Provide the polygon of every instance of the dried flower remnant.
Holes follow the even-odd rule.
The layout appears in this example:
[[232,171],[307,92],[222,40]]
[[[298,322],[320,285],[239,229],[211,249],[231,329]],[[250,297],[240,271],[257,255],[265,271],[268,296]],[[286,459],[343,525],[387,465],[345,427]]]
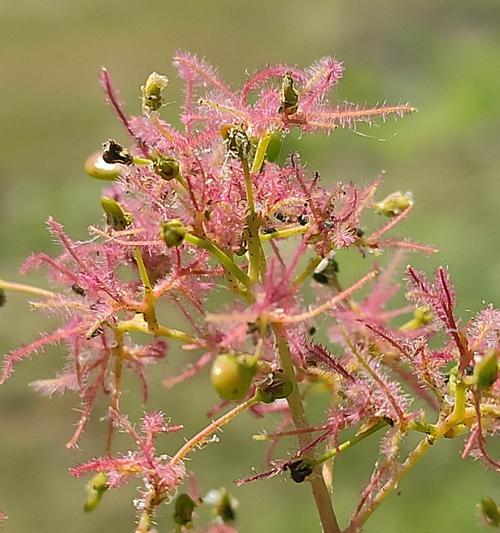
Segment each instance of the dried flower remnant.
[[[415,109],[407,104],[369,108],[347,103],[331,104],[327,95],[343,76],[343,64],[333,58],[322,58],[306,70],[285,64],[266,67],[250,76],[239,91],[232,90],[212,67],[196,56],[178,51],[173,62],[185,86],[180,130],[160,117],[168,92],[168,78],[153,72],[141,88],[141,115],[129,117],[106,69],[100,73],[106,99],[130,137],[125,147],[112,138],[84,164],[89,175],[110,183],[100,200],[103,213],[101,224],[90,227],[91,240],[74,242],[56,220],[48,219],[49,230],[63,249],[57,258],[36,253],[25,261],[23,272],[46,267],[53,291],[0,279],[0,305],[10,290],[30,295],[33,307],[59,316],[61,326],[4,357],[0,383],[8,380],[19,362],[54,343],[64,343],[69,351],[62,373],[33,382],[33,388],[46,395],[75,391],[80,400],[80,415],[67,446],[76,448],[98,401],[106,403],[111,413],[105,420],[103,456],[72,468],[73,475],[94,474],[87,486],[86,512],[107,504],[105,493],[135,478],[141,483],[136,533],[152,532],[157,506],[171,501],[176,526],[204,531],[235,531],[224,522],[235,520],[235,500],[222,488],[214,501],[200,499],[191,488],[174,496],[186,479],[186,464],[194,452],[219,439],[220,430],[246,411],[265,421],[279,416],[277,430],[258,435],[257,441],[270,441],[269,469],[244,481],[255,481],[287,472],[295,481],[310,485],[324,532],[340,533],[330,496],[333,480],[332,461],[364,439],[379,440],[380,456],[356,506],[346,532],[359,532],[368,518],[438,439],[466,438],[463,453],[498,471],[499,463],[488,451],[488,440],[499,433],[500,407],[498,369],[500,312],[490,306],[463,326],[455,314],[455,294],[446,269],[438,269],[434,282],[410,266],[406,271],[410,287],[407,306],[394,307],[390,300],[400,291],[394,275],[405,251],[435,252],[434,248],[389,235],[413,210],[412,194],[396,192],[376,202],[382,178],[364,186],[339,182],[324,185],[318,173],[308,169],[297,153],[287,154],[283,141],[293,128],[303,132],[325,132],[411,113]],[[123,382],[126,372],[135,375],[145,403],[149,397],[148,373],[181,349],[192,357],[182,373],[164,379],[170,387],[205,371],[217,402],[210,415],[225,410],[169,455],[157,451],[156,436],[182,428],[169,425],[161,412],[147,412],[139,429],[129,422],[123,408]],[[358,280],[345,288],[343,254],[351,254],[368,264],[370,255],[396,254],[385,268],[370,264]],[[307,399],[316,390],[327,397],[328,408],[316,426],[308,422]],[[129,432],[135,443],[135,450],[115,451],[117,430]],[[198,506],[212,505],[215,522],[206,527],[198,523]],[[168,302],[187,324],[183,330],[174,327],[173,315],[158,312],[162,302]],[[284,460],[272,460],[278,441],[296,440]],[[383,215],[375,227],[365,226],[363,216],[369,210]],[[313,342],[312,336],[326,325],[331,340],[327,343]],[[403,454],[413,433],[422,437],[411,453]],[[493,506],[482,505],[491,522]],[[419,399],[432,408],[425,412]],[[311,284],[315,293],[303,289]]]

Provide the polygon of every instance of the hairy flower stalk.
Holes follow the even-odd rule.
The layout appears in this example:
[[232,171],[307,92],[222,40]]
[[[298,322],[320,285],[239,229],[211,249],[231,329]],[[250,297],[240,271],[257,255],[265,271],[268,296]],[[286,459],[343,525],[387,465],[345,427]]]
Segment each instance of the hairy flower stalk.
[[[409,104],[363,107],[350,103],[332,104],[327,96],[343,75],[343,64],[327,56],[304,70],[291,65],[271,65],[251,75],[238,92],[227,85],[213,68],[197,56],[179,51],[172,61],[185,86],[180,129],[162,119],[162,107],[168,100],[168,77],[153,71],[140,87],[141,105],[137,116],[129,116],[106,69],[99,76],[109,105],[125,129],[125,142],[109,138],[84,164],[89,175],[108,184],[99,200],[103,219],[89,227],[90,241],[74,241],[52,217],[46,223],[61,252],[55,258],[39,252],[26,259],[21,272],[45,268],[51,290],[0,279],[0,307],[9,306],[10,292],[30,296],[32,308],[56,314],[59,326],[4,356],[0,384],[9,379],[20,362],[56,343],[65,344],[68,354],[62,371],[51,378],[37,379],[31,386],[44,395],[74,393],[79,401],[79,416],[67,447],[77,447],[97,404],[108,408],[102,457],[86,460],[70,470],[75,477],[89,475],[84,510],[92,513],[107,503],[107,492],[133,480],[138,485],[136,533],[152,533],[158,507],[170,503],[176,530],[235,531],[236,505],[226,489],[219,489],[216,504],[198,494],[194,473],[185,470],[193,453],[222,439],[216,434],[239,416],[257,416],[266,429],[256,440],[269,442],[266,469],[236,484],[283,475],[310,486],[324,533],[341,532],[331,501],[335,490],[333,468],[347,450],[366,440],[381,449],[371,477],[361,491],[345,533],[356,533],[437,440],[464,438],[463,456],[477,459],[493,470],[500,470],[500,461],[489,453],[491,439],[500,433],[500,311],[490,305],[464,324],[455,314],[456,295],[447,270],[438,268],[434,280],[410,266],[406,270],[406,304],[399,308],[392,303],[401,287],[395,278],[402,260],[408,252],[434,253],[435,248],[391,235],[415,209],[411,192],[379,193],[382,177],[366,185],[339,182],[323,183],[319,173],[303,165],[298,153],[287,153],[285,139],[295,129],[302,133],[328,133],[414,112]],[[157,441],[161,435],[183,430],[158,411],[146,411],[137,427],[126,417],[123,385],[129,374],[135,377],[144,405],[149,403],[149,375],[166,359],[186,355],[190,361],[178,375],[168,375],[162,382],[168,387],[182,383],[189,389],[189,378],[203,372],[215,404],[201,430],[176,450]],[[311,391],[321,391],[328,406],[316,426],[309,425],[308,401]],[[352,253],[364,267],[363,274],[347,286],[344,277],[343,257]],[[487,524],[498,521],[497,503],[483,496],[481,511]],[[213,522],[205,527],[197,510],[204,505],[212,506]],[[132,445],[118,450],[116,431],[127,432]],[[417,432],[422,439],[409,454],[404,452],[410,434]],[[279,441],[289,445],[282,460],[274,457]],[[379,222],[364,226],[366,212],[376,212]],[[318,328],[325,328],[324,343],[317,342]],[[381,266],[371,257],[388,256]],[[177,330],[175,314],[186,324]],[[231,431],[224,432],[224,444],[231,440]]]

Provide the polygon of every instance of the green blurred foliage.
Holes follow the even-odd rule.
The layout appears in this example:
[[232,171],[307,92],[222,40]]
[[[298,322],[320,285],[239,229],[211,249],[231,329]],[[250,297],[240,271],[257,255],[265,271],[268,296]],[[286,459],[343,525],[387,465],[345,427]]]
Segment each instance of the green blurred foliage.
[[[500,263],[498,229],[500,141],[500,3],[496,0],[353,1],[237,0],[130,1],[0,0],[0,275],[18,280],[17,268],[24,257],[34,250],[56,252],[42,222],[52,214],[77,238],[85,238],[87,226],[100,216],[98,201],[102,184],[83,175],[82,161],[111,135],[125,142],[126,136],[106,105],[97,82],[98,67],[106,65],[114,77],[130,112],[139,112],[139,86],[152,69],[170,76],[172,104],[163,110],[166,118],[175,122],[181,95],[169,59],[178,47],[205,55],[236,88],[248,72],[268,62],[290,62],[305,66],[322,55],[335,55],[346,63],[347,71],[333,98],[366,103],[409,101],[421,110],[407,119],[370,129],[360,126],[361,136],[349,131],[337,131],[327,138],[304,136],[299,145],[311,169],[320,171],[323,179],[366,181],[387,170],[384,192],[413,190],[417,208],[400,231],[414,239],[436,245],[441,252],[431,259],[416,257],[411,259],[429,271],[440,262],[450,266],[464,319],[486,302],[500,303]],[[82,441],[82,451],[67,451],[64,447],[77,416],[74,397],[50,400],[37,397],[26,385],[33,378],[49,376],[61,363],[62,351],[55,349],[22,365],[0,392],[0,508],[9,514],[8,533],[64,531],[68,533],[132,531],[134,488],[105,494],[100,508],[89,516],[82,513],[85,480],[71,480],[66,468],[102,451],[102,423],[95,416]],[[479,465],[459,460],[460,443],[440,443],[401,485],[401,496],[393,496],[373,517],[365,531],[392,533],[467,533],[480,530],[473,506],[484,494],[499,498],[498,480]],[[238,522],[242,532],[311,532],[319,530],[309,490],[280,478],[232,490],[241,503]],[[247,414],[224,432],[221,442],[194,456],[191,466],[199,473],[200,490],[232,484],[233,480],[261,467],[264,445],[251,442],[249,436],[261,426]],[[162,409],[186,427],[185,436],[199,428],[204,414],[215,400],[204,375],[171,392],[160,387],[161,376],[183,364],[173,349],[168,364],[155,370],[151,407]],[[354,449],[338,462],[335,502],[340,519],[345,523],[377,452],[374,440]],[[31,313],[24,298],[10,294],[7,307],[0,311],[0,353],[4,353],[51,327],[54,319]],[[125,401],[134,417],[141,413],[136,382],[130,381]],[[172,507],[162,508],[159,531],[168,531]],[[173,452],[181,437],[162,440],[165,451]],[[34,275],[33,283],[43,283],[43,277]]]

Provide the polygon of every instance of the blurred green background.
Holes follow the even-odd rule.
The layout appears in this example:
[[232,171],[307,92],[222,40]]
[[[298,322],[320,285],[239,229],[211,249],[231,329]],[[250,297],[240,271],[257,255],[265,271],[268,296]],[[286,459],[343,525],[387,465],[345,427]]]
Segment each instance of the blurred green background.
[[[237,88],[246,73],[268,62],[290,62],[305,66],[322,55],[334,55],[346,62],[346,76],[332,98],[371,104],[383,101],[414,103],[421,112],[406,119],[370,129],[360,126],[366,137],[338,130],[329,138],[304,136],[301,146],[311,169],[319,169],[325,178],[368,182],[384,169],[388,172],[383,192],[413,190],[417,208],[399,232],[437,246],[441,252],[431,259],[415,258],[428,272],[440,262],[449,266],[459,292],[459,307],[465,319],[486,302],[500,303],[499,207],[500,175],[500,3],[496,0],[355,1],[237,0],[130,1],[0,0],[0,276],[19,281],[18,265],[33,250],[55,251],[43,223],[49,215],[57,217],[76,238],[85,238],[87,225],[96,221],[101,184],[84,175],[81,162],[108,137],[127,138],[105,104],[96,77],[102,64],[110,69],[130,112],[139,112],[139,86],[152,69],[170,76],[172,105],[166,108],[165,117],[174,122],[181,93],[169,60],[178,46],[205,56]],[[101,508],[91,516],[82,514],[84,480],[72,480],[66,468],[102,451],[102,424],[94,419],[82,441],[82,451],[66,451],[64,447],[77,416],[74,398],[40,399],[26,384],[36,377],[47,377],[61,364],[61,352],[55,349],[20,365],[12,380],[0,389],[0,508],[10,516],[6,528],[9,533],[92,532],[133,531],[132,487],[107,495]],[[401,496],[392,496],[367,525],[367,533],[467,533],[481,530],[475,515],[475,503],[485,494],[500,498],[498,479],[479,465],[459,460],[460,443],[444,442],[401,484]],[[239,525],[241,532],[316,532],[319,528],[308,489],[279,478],[233,490],[240,502]],[[265,448],[248,438],[260,425],[248,415],[225,430],[221,442],[196,455],[191,465],[198,473],[201,492],[223,485],[260,467]],[[202,416],[215,399],[203,376],[169,393],[158,385],[150,403],[186,425],[186,436],[201,426]],[[0,353],[5,353],[51,326],[51,320],[31,311],[22,297],[10,294],[7,307],[0,311]],[[337,513],[344,524],[353,506],[362,481],[368,477],[375,452],[373,443],[351,450],[338,464]],[[140,414],[135,383],[130,382],[128,400],[132,414]],[[171,507],[161,511],[159,532],[169,531]],[[180,366],[172,352],[172,361],[155,373],[156,384],[171,366]],[[161,440],[162,449],[172,452],[179,439]]]

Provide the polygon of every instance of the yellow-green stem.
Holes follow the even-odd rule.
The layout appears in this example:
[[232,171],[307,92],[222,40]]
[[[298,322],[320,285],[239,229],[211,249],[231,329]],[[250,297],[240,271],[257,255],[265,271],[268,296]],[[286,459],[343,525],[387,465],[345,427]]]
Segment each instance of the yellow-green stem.
[[259,402],[259,394],[257,394],[245,401],[239,404],[224,415],[207,426],[183,445],[172,458],[170,462],[172,464],[180,462],[196,448],[202,445],[217,431],[238,416],[239,414],[253,405]]
[[309,226],[305,225],[306,226],[295,226],[276,231],[272,233],[266,233],[260,235],[260,240],[265,241],[282,238],[287,238],[292,236],[301,235],[305,233],[309,230]]
[[236,264],[229,256],[209,240],[201,238],[189,233],[187,233],[184,238],[185,242],[206,250],[216,259],[218,260],[221,265],[233,275],[244,287],[240,289],[240,293],[244,296],[246,300],[251,301],[251,296],[247,289],[250,284],[250,279]]
[[12,282],[10,282],[0,279],[0,288],[28,294],[35,296],[45,297],[47,298],[52,297],[56,295],[54,292],[40,288],[29,285]]
[[[302,429],[308,426],[308,423],[297,382],[290,351],[281,327],[279,324],[274,324],[273,329],[277,343],[281,366],[286,378],[293,384],[293,389],[287,400],[292,418],[297,429]],[[320,467],[316,466],[308,480],[310,482],[316,505],[318,510],[324,533],[340,533],[340,531],[333,508],[330,495],[322,476]],[[299,445],[304,448],[308,443],[308,438],[306,434],[298,434]],[[312,458],[313,453],[311,452],[305,456]]]
[[356,435],[331,449],[326,451],[320,456],[314,459],[314,464],[318,465],[330,459],[371,435],[386,426],[387,426],[387,422],[383,420],[380,421],[364,431]]
[[430,439],[426,437],[420,441],[413,451],[408,456],[402,466],[398,469],[397,474],[394,479],[390,480],[373,499],[366,509],[354,517],[349,526],[345,531],[345,533],[354,533],[358,532],[360,528],[386,498],[398,485],[401,480],[413,467],[423,455],[424,455],[431,445]]
[[174,339],[183,342],[191,344],[203,344],[203,340],[192,336],[182,331],[160,325],[159,324],[155,330],[151,330],[148,324],[142,320],[134,319],[120,322],[117,326],[117,330],[124,332],[137,332]]
[[[112,396],[111,407],[112,412],[119,412],[119,401],[121,390],[122,361],[123,351],[123,333],[119,328],[115,328],[115,339],[116,345],[113,349],[113,354],[115,359],[114,378],[114,388]],[[114,420],[111,412],[108,424],[108,430],[106,442],[106,454],[111,454],[112,443],[114,430]]]
[[156,298],[154,294],[147,270],[145,266],[141,252],[139,248],[135,248],[134,253],[134,257],[138,267],[139,275],[143,284],[144,290],[144,301],[146,306],[146,310],[143,314],[145,319],[151,331],[156,331],[158,328],[158,323],[155,310]]
[[311,276],[314,271],[319,264],[321,262],[322,258],[318,256],[309,260],[307,265],[303,271],[295,278],[293,282],[295,286],[299,286],[310,276]]

